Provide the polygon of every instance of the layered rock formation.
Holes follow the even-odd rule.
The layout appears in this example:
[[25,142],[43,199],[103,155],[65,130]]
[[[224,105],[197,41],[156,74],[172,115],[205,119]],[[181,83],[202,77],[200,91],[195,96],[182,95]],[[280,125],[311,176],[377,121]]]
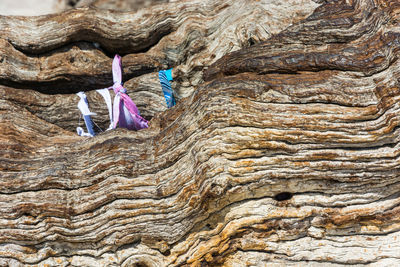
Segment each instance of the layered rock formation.
[[[42,17],[0,17],[0,152],[0,265],[101,266],[323,266],[346,265],[395,266],[400,264],[400,139],[399,34],[400,4],[396,0],[300,1],[207,1],[192,0],[160,3],[136,11],[122,12],[88,7]],[[100,95],[90,90],[111,85],[111,61],[114,53],[122,54],[126,87],[142,113],[150,122],[150,128],[136,132],[119,129],[105,132],[93,138],[81,138],[74,133],[79,117],[75,92],[86,89],[91,104],[98,114],[94,119],[101,127],[107,125],[108,114]],[[178,105],[166,110],[156,71],[173,66],[179,75],[173,85],[177,91]]]

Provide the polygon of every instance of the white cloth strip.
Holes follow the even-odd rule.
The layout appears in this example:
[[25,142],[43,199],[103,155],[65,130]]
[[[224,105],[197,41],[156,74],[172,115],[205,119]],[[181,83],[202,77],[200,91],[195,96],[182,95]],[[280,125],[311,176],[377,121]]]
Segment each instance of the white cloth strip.
[[77,127],[76,130],[77,130],[77,134],[80,136],[94,137],[89,133],[86,133],[83,129],[82,127]]
[[113,127],[113,123],[112,106],[112,102],[111,97],[109,92],[110,91],[108,90],[113,88],[112,87],[101,89],[95,90],[100,94],[101,94],[105,101],[109,112],[110,124],[107,130],[105,131],[112,129]]
[[81,98],[79,102],[78,103],[78,107],[82,114],[85,115],[97,115],[97,114],[90,111],[87,103],[87,99],[85,94],[84,92],[80,92],[76,94]]

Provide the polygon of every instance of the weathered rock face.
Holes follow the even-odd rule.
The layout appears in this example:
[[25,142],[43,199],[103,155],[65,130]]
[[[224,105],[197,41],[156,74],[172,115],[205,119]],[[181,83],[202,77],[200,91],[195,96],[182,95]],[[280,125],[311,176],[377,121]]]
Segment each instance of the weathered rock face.
[[86,2],[81,0],[77,5],[79,7],[87,6],[105,9],[111,9],[121,11],[129,11],[140,10],[141,8],[150,7],[158,4],[171,2],[173,1],[167,0],[92,0],[86,1]]
[[[0,265],[109,266],[270,266],[348,265],[395,266],[400,265],[400,123],[399,2],[383,0],[314,1],[207,1],[191,0],[156,4],[136,11],[123,12],[84,8],[42,17],[0,17],[0,146]],[[114,53],[122,53],[126,87],[142,113],[150,122],[150,128],[135,132],[117,128],[89,139],[78,136],[73,132],[78,123],[77,97],[74,92],[111,85],[111,58]],[[177,69],[179,76],[173,84],[179,98],[178,105],[166,111],[156,71],[168,67]],[[91,90],[87,96],[98,114],[94,119],[101,126],[107,125],[107,112],[100,95]]]
[[11,0],[1,0],[0,7],[0,15],[7,15],[28,16],[32,16],[43,15],[52,13],[59,12],[67,8],[67,0],[17,0],[19,1]]
[[93,7],[103,9],[109,9],[121,11],[134,11],[146,7],[150,7],[162,3],[168,3],[170,0],[17,0],[19,1],[11,0],[1,0],[0,7],[0,15],[34,16],[50,14],[61,12],[72,8],[85,7]]

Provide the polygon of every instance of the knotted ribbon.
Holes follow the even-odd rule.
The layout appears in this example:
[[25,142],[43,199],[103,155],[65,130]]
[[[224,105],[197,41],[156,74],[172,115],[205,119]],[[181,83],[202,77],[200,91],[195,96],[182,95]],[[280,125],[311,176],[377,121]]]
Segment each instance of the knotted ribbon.
[[[115,55],[112,65],[113,81],[114,85],[110,87],[96,90],[100,94],[101,94],[105,101],[109,112],[110,121],[110,125],[107,130],[114,129],[119,125],[119,127],[134,130],[139,130],[144,128],[148,128],[148,121],[141,117],[139,111],[133,101],[126,93],[126,89],[122,85],[122,73],[121,58],[119,55]],[[96,115],[96,113],[91,112],[89,109],[87,98],[84,92],[80,92],[76,94],[81,98],[78,104],[78,107],[82,114],[88,131],[87,134],[81,127],[77,127],[77,131],[78,135],[91,137],[95,136],[95,132],[93,128],[93,123],[90,115]],[[112,107],[111,98],[109,92],[111,88],[115,93],[114,104]]]
[[126,128],[132,130],[139,130],[144,128],[148,128],[148,121],[141,117],[138,109],[135,104],[132,100],[126,93],[126,89],[122,85],[122,75],[121,58],[119,55],[115,55],[112,65],[113,80],[114,84],[112,87],[114,91],[115,95],[113,109],[113,115],[112,128],[116,128],[118,124],[122,128]]

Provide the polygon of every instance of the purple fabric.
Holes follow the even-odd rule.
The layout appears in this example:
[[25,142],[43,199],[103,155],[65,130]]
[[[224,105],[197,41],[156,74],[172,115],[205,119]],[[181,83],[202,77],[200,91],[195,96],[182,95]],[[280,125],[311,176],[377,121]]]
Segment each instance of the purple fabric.
[[139,130],[144,128],[148,128],[148,121],[141,117],[138,109],[135,104],[132,100],[126,93],[126,89],[122,85],[122,77],[121,58],[119,55],[115,55],[112,65],[113,79],[114,83],[113,88],[115,94],[113,109],[113,128],[116,128],[117,124],[122,128],[126,128],[132,130]]

